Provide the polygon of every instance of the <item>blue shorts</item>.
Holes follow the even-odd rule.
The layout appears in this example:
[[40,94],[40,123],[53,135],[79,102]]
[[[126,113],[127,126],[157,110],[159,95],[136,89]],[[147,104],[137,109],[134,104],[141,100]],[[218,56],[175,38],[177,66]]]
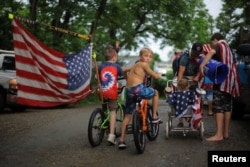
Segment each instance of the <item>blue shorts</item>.
[[125,114],[132,114],[136,109],[136,100],[139,96],[140,97],[143,99],[148,99],[152,98],[155,94],[155,90],[153,88],[144,86],[143,84],[139,84],[139,85],[133,87],[127,88],[126,89],[126,105]]
[[205,101],[205,100],[212,101],[213,99],[213,89],[208,89],[210,90],[206,90],[206,94],[204,95],[202,95],[202,100]]

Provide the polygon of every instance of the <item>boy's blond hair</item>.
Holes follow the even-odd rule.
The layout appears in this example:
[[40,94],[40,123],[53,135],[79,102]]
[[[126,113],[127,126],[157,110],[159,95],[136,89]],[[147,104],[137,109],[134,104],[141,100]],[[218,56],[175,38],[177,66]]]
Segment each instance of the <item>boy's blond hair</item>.
[[177,85],[177,89],[181,91],[188,90],[189,86],[188,80],[186,79],[182,79],[178,81]]
[[143,54],[148,52],[152,54],[153,56],[153,51],[149,48],[142,48],[139,53],[140,58]]

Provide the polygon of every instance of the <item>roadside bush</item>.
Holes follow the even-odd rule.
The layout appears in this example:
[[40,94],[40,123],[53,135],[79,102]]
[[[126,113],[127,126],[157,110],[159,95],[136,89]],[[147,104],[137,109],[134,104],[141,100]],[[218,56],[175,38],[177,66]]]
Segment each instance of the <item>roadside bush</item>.
[[167,71],[166,76],[167,80],[172,80],[174,76],[173,72],[174,71],[171,70]]
[[162,79],[156,80],[154,80],[152,85],[153,85],[154,88],[158,90],[160,98],[165,98],[164,90],[167,85],[167,81],[170,80],[174,79],[173,78],[173,72],[174,71],[171,70],[167,71],[166,75],[166,79],[160,78]]
[[158,80],[154,80],[153,87],[157,90],[158,90],[160,98],[161,98],[165,97],[164,90],[166,86],[167,82],[167,80],[165,79],[160,79]]

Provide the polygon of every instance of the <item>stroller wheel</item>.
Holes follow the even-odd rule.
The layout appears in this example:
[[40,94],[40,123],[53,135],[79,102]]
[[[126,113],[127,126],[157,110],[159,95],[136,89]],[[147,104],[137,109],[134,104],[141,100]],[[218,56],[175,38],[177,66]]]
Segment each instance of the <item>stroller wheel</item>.
[[199,128],[200,132],[200,139],[203,140],[204,136],[204,123],[202,121],[200,124],[200,130]]
[[170,138],[169,137],[169,124],[170,123],[166,122],[166,130],[165,128],[166,134],[166,139]]

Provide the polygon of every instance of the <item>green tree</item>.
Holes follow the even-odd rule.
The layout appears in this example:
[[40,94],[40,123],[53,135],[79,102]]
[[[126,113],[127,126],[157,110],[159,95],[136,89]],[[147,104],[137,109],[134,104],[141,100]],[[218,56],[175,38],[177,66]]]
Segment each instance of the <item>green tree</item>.
[[[210,26],[209,19],[211,19],[203,2],[199,0],[192,0],[188,1],[182,0],[175,1],[171,0],[159,0],[155,1],[147,0],[134,0],[132,4],[130,0],[80,0],[76,1],[70,0],[46,0],[40,1],[36,0],[32,0],[20,2],[16,0],[10,0],[0,4],[4,7],[0,16],[1,20],[9,26],[1,25],[2,33],[6,34],[5,41],[6,45],[4,48],[11,46],[10,20],[8,20],[6,16],[10,11],[16,15],[38,21],[47,24],[83,34],[92,34],[93,38],[94,48],[100,56],[104,49],[108,44],[113,43],[117,40],[121,41],[121,45],[124,50],[132,50],[137,48],[142,45],[147,43],[147,39],[152,37],[156,40],[162,40],[162,46],[167,45],[172,45],[178,48],[184,48],[189,46],[195,41],[206,41],[209,33]],[[86,41],[59,32],[55,32],[44,29],[35,25],[26,25],[29,30],[44,43],[51,47],[64,52],[72,52],[82,48],[86,43]]]
[[160,17],[160,22],[155,21],[154,25],[159,25],[157,30],[153,32],[156,39],[159,38],[163,38],[163,42],[162,45],[172,45],[178,48],[186,48],[190,46],[194,41],[204,42],[206,41],[210,31],[210,25],[211,17],[208,13],[208,11],[205,7],[204,2],[199,0],[181,1],[169,1],[165,0],[167,1],[162,1]]
[[13,37],[12,38],[11,20],[8,19],[8,13],[16,11],[16,14],[21,15],[27,16],[28,10],[27,11],[27,7],[24,3],[11,0],[9,1],[1,1],[0,6],[0,23],[1,21],[0,30],[0,49],[11,50],[13,50],[13,45],[12,41]]
[[[225,36],[229,43],[231,43],[232,47],[235,48],[241,43],[248,42],[250,42],[250,2],[247,0],[222,0],[223,4],[221,13],[219,15],[216,19],[216,26],[221,33]],[[243,40],[246,39],[246,41]],[[249,38],[244,38],[247,37]]]

